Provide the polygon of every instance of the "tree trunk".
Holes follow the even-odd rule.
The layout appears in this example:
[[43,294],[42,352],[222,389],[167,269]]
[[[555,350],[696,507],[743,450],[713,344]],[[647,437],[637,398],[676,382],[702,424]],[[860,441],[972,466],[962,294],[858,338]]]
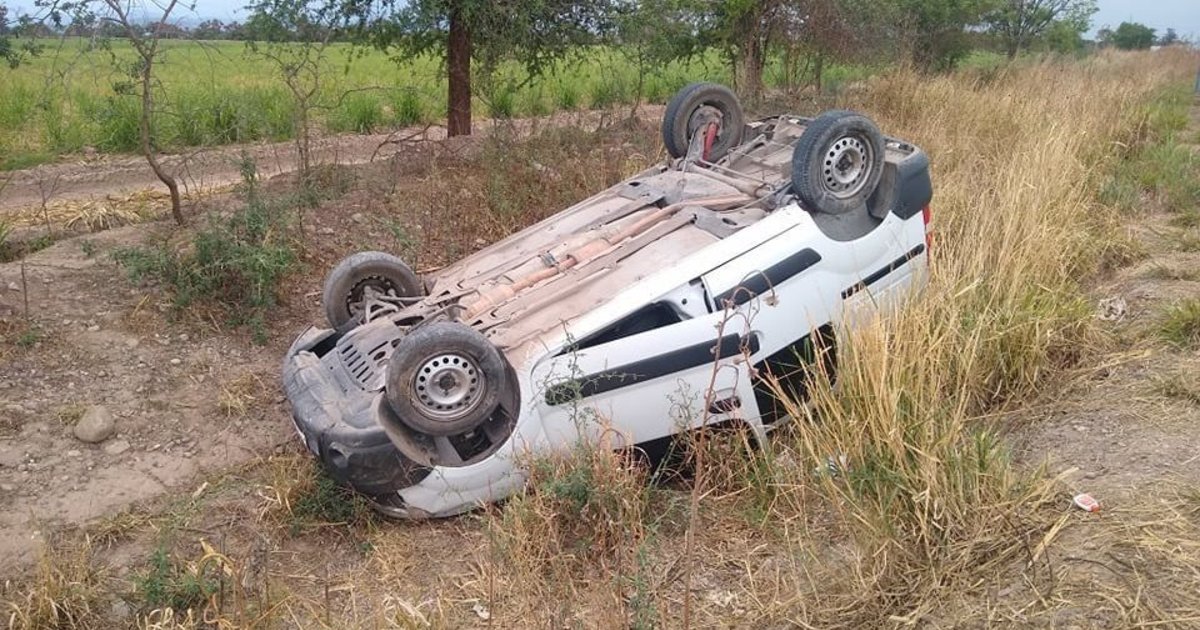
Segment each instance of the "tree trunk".
[[174,177],[165,171],[159,162],[152,144],[151,131],[151,125],[153,109],[153,77],[152,70],[154,55],[151,53],[143,57],[141,107],[139,126],[141,146],[142,151],[154,173],[163,184],[167,186],[170,194],[172,216],[178,225],[184,225],[185,221],[181,209],[181,199],[178,185]]
[[755,35],[749,35],[743,41],[735,61],[735,84],[744,97],[751,101],[757,101],[762,91],[762,78],[764,63],[759,43],[759,38]]
[[465,24],[459,3],[452,3],[449,17],[449,30],[447,52],[448,80],[448,136],[471,135],[471,81],[470,72],[472,49],[469,27]]
[[1010,61],[1015,59],[1020,49],[1020,42],[1015,38],[1010,38],[1006,43],[1006,53],[1007,57]]

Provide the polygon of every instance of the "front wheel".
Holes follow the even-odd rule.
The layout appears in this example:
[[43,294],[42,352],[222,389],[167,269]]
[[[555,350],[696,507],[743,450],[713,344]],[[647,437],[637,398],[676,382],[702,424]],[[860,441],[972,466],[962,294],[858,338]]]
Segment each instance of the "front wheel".
[[882,134],[876,125],[867,117],[852,111],[827,111],[810,122],[795,146],[792,163],[792,178],[793,190],[809,210],[834,215],[847,213],[863,207],[878,185],[883,171],[885,146]]
[[493,416],[509,385],[504,360],[498,349],[476,330],[458,322],[433,322],[414,329],[402,338],[389,360],[385,392],[386,400],[399,420],[413,430],[432,436],[451,436],[466,433],[482,425]]

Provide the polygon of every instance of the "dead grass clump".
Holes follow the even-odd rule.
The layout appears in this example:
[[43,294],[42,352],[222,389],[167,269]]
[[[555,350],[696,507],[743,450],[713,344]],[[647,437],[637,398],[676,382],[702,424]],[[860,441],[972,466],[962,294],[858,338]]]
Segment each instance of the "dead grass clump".
[[50,630],[62,628],[102,628],[106,625],[99,605],[106,600],[103,571],[94,563],[89,542],[85,541],[75,546],[59,548],[46,548],[43,552],[35,572],[29,582],[15,586],[7,581],[3,587],[8,626],[14,630]]
[[1166,397],[1184,401],[1200,406],[1200,376],[1194,372],[1185,368],[1181,368],[1167,374],[1153,378],[1156,391]]
[[527,490],[486,515],[487,545],[480,563],[480,589],[493,614],[516,621],[557,625],[581,623],[585,615],[592,615],[585,625],[629,626],[634,621],[652,619],[657,624],[657,613],[645,587],[645,565],[663,517],[670,513],[662,491],[647,484],[646,471],[626,452],[581,442],[568,452],[531,460]]
[[259,518],[264,521],[283,527],[293,536],[312,529],[338,525],[354,526],[368,524],[371,518],[371,510],[365,499],[339,484],[324,471],[308,453],[272,457],[266,462],[268,484],[260,490]]
[[218,406],[224,415],[229,418],[245,417],[267,390],[261,378],[251,372],[244,372],[238,376],[222,384],[218,397]]
[[495,128],[474,154],[439,154],[431,157],[420,181],[399,186],[389,196],[387,214],[406,217],[406,231],[421,235],[415,254],[418,267],[443,265],[555,213],[650,165],[659,156],[658,131],[647,122],[636,121],[611,125],[594,132],[572,127],[556,127],[534,132],[527,137],[520,137],[517,129]]

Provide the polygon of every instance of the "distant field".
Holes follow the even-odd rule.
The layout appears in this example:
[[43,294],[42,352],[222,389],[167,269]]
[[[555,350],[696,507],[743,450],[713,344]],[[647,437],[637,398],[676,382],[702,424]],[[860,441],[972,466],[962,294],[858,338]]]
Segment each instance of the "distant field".
[[[91,147],[102,152],[132,152],[138,150],[137,99],[132,93],[121,93],[122,83],[128,86],[133,55],[121,42],[113,42],[113,51],[87,48],[86,39],[47,40],[45,52],[14,71],[0,71],[0,170],[22,169]],[[161,85],[158,145],[169,148],[287,139],[294,136],[294,104],[277,70],[270,62],[249,52],[243,42],[165,41],[158,74]],[[327,131],[364,133],[442,119],[445,114],[445,81],[439,58],[425,57],[397,61],[380,52],[336,45],[328,52],[317,117]],[[490,91],[477,80],[476,117],[542,115],[552,111],[601,107],[632,102],[636,92],[638,69],[617,49],[597,48],[584,50],[543,77],[528,82],[518,66],[503,67]],[[695,80],[728,81],[728,69],[716,53],[659,68],[645,75],[643,90],[646,101],[661,102],[682,85]],[[827,79],[835,83],[866,74],[864,69],[837,67],[827,71]],[[769,67],[765,78],[769,86],[784,84],[779,68]]]

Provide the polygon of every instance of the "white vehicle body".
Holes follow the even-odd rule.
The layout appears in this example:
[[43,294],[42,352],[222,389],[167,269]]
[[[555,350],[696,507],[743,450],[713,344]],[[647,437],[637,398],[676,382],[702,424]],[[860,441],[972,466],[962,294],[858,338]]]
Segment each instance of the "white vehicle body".
[[[927,257],[928,162],[918,148],[888,139],[886,166],[880,189],[858,216],[829,216],[810,211],[787,189],[792,147],[810,120],[781,116],[749,125],[748,134],[758,136],[716,162],[696,164],[682,158],[646,171],[424,279],[429,293],[419,302],[392,309],[344,333],[314,328],[301,335],[284,360],[284,382],[301,438],[338,478],[360,490],[391,516],[419,518],[454,515],[518,492],[526,480],[521,461],[604,434],[617,447],[637,447],[707,424],[741,422],[761,437],[781,420],[756,371],[770,371],[814,345],[833,345],[834,332],[849,320],[894,304],[924,280]],[[511,378],[497,418],[463,436],[426,436],[398,421],[384,397],[391,351],[408,328],[445,314],[483,333],[505,358]]]

